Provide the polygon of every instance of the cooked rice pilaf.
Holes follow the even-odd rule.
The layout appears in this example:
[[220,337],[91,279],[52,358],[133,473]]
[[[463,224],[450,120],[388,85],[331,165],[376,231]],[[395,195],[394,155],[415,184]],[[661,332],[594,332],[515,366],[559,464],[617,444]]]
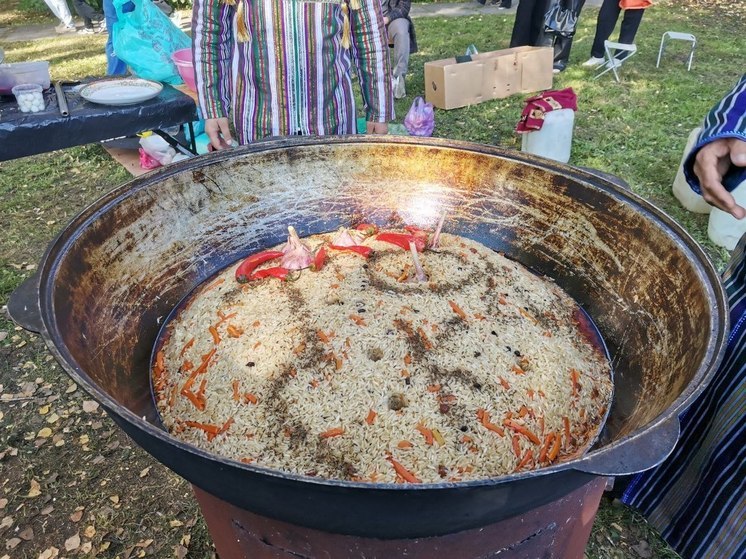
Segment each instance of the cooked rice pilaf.
[[[596,437],[612,399],[611,367],[601,349],[587,336],[579,306],[554,283],[468,238],[444,234],[438,248],[418,255],[428,281],[412,281],[413,255],[397,246],[368,237],[363,243],[374,250],[367,259],[356,253],[331,250],[321,271],[304,270],[294,282],[268,278],[239,285],[234,278],[238,262],[198,289],[167,327],[152,370],[157,406],[165,426],[177,438],[226,458],[302,475],[370,482],[434,483],[495,477],[548,465],[583,454]],[[303,239],[313,249],[332,240],[333,233]]]

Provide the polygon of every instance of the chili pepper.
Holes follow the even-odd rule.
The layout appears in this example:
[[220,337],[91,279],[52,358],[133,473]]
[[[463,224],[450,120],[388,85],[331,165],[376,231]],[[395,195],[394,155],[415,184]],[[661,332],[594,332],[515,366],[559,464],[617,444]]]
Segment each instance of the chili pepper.
[[264,278],[272,277],[283,280],[287,279],[290,271],[286,268],[280,267],[272,267],[270,268],[264,269],[253,273],[249,278],[251,280],[266,279]]
[[271,260],[282,257],[283,253],[280,251],[263,251],[250,256],[243,261],[236,270],[235,276],[237,281],[240,283],[245,283],[251,279],[252,274],[257,267],[262,264]]
[[335,245],[330,245],[330,248],[335,250],[344,251],[354,252],[366,258],[371,254],[372,248],[362,245],[343,246]]
[[418,252],[422,252],[424,249],[426,241],[420,235],[419,237],[410,233],[381,232],[376,236],[376,240],[396,245],[405,250],[409,250],[409,243],[413,242]]
[[378,228],[375,224],[365,223],[361,223],[355,227],[356,230],[362,232],[366,236],[370,236],[375,234],[378,232]]
[[317,251],[314,257],[314,259],[311,265],[311,271],[320,271],[324,265],[326,258],[327,253],[326,251],[326,247],[322,245]]

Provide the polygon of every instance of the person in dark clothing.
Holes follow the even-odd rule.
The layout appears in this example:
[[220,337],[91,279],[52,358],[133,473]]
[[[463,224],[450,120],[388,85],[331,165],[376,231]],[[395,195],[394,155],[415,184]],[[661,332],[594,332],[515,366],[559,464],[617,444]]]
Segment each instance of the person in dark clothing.
[[511,37],[510,47],[527,46],[540,46],[539,39],[541,38],[544,45],[543,29],[544,27],[544,17],[549,5],[549,0],[521,0],[518,5]]
[[[554,50],[554,55],[553,70],[555,74],[564,71],[568,64],[574,35],[568,36],[560,35],[547,30],[542,26],[542,33],[537,41],[539,46],[553,46]],[[561,3],[564,8],[570,9],[579,17],[586,0],[565,0]]]
[[[584,62],[582,66],[591,67],[598,66],[604,62],[604,43],[611,36],[622,9],[619,4],[619,0],[604,0],[599,12],[594,39],[591,51],[591,58]],[[625,44],[633,44],[644,14],[645,9],[625,9],[622,21],[618,42]],[[623,58],[628,54],[623,51],[616,58]]]
[[78,32],[84,34],[100,33],[106,30],[104,19],[104,14],[83,0],[73,0],[73,6],[76,12],[84,21],[84,28]]
[[384,0],[382,4],[384,20],[388,32],[389,42],[393,44],[393,58],[392,62],[393,86],[394,98],[399,99],[406,96],[405,79],[410,55],[418,51],[414,26],[409,14],[411,4],[411,0]]

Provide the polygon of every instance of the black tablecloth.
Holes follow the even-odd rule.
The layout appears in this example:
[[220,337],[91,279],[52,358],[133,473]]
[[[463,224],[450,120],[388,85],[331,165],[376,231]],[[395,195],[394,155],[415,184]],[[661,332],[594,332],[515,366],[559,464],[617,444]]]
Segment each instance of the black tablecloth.
[[46,110],[36,113],[21,113],[14,97],[0,96],[0,161],[7,160],[108,139],[132,135],[142,131],[166,128],[197,120],[196,104],[191,97],[167,85],[157,97],[139,104],[123,106],[107,106],[86,102],[77,92],[79,85],[64,85],[63,90],[68,104],[69,116],[65,117],[60,114],[56,95],[53,87],[44,91]]

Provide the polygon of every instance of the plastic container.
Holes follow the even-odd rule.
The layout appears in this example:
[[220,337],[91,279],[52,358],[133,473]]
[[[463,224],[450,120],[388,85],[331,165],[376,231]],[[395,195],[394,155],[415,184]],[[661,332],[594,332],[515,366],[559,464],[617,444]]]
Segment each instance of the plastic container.
[[704,214],[710,213],[712,207],[698,194],[692,190],[685,178],[683,167],[685,161],[689,153],[696,142],[702,128],[697,127],[691,131],[686,144],[679,167],[678,171],[672,186],[672,190],[674,195],[684,208],[692,212]]
[[[730,250],[734,250],[742,235],[746,233],[746,218],[739,220],[734,217],[730,214],[717,208],[713,207],[710,213],[708,225],[708,237],[716,244]],[[746,179],[731,192],[734,197],[737,204],[746,207]]]
[[533,154],[564,163],[568,162],[570,158],[574,123],[574,111],[570,109],[560,109],[547,112],[541,129],[523,134],[521,151]]
[[11,94],[13,87],[20,84],[35,84],[39,85],[44,89],[49,88],[51,83],[48,61],[35,61],[33,62],[27,62],[7,64],[0,64],[0,94],[5,95]]
[[12,92],[15,97],[21,111],[25,113],[33,113],[42,111],[45,107],[45,103],[43,95],[43,90],[41,86],[37,84],[21,84],[12,88]]
[[179,74],[189,89],[196,92],[196,86],[193,61],[192,52],[191,48],[176,50],[172,55],[172,60],[176,66]]

